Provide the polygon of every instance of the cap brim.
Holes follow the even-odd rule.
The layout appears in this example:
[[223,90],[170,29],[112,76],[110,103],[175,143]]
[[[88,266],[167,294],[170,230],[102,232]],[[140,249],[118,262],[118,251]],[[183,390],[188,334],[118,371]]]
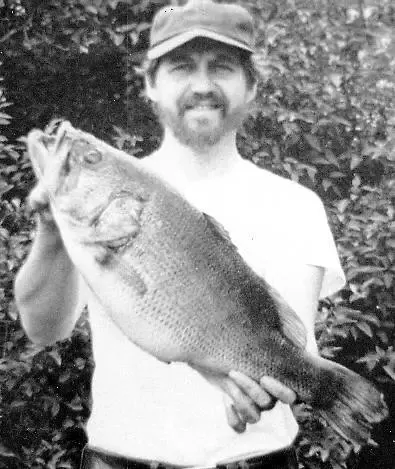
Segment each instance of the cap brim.
[[147,58],[150,60],[156,59],[162,56],[195,38],[200,37],[206,38],[245,50],[251,53],[255,51],[247,45],[241,42],[211,31],[204,29],[195,29],[193,30],[184,32],[165,41],[151,48],[147,53]]

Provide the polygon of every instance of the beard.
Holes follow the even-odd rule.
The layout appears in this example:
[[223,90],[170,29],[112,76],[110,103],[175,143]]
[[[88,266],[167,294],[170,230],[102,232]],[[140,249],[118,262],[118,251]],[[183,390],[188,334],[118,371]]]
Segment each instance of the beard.
[[[229,111],[229,104],[224,96],[214,93],[203,95],[182,96],[176,104],[174,110],[164,106],[158,103],[154,103],[154,109],[160,121],[165,128],[169,128],[177,140],[184,145],[199,150],[203,150],[211,147],[215,145],[221,140],[224,135],[239,128],[246,117],[248,112],[248,105],[244,104]],[[188,112],[198,106],[201,102],[208,103],[219,114],[215,123],[210,122],[210,118],[204,117],[196,118],[197,126],[192,126],[188,119]]]

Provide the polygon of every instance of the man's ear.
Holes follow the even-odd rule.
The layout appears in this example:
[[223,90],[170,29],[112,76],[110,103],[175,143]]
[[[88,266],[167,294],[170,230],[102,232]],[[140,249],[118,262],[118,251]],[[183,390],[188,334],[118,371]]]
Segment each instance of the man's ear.
[[154,84],[153,84],[151,79],[146,75],[145,76],[145,93],[146,95],[150,100],[155,102],[156,100],[156,90]]
[[254,83],[249,89],[247,93],[247,102],[248,104],[252,103],[255,99],[257,94],[257,90],[258,84],[256,80]]

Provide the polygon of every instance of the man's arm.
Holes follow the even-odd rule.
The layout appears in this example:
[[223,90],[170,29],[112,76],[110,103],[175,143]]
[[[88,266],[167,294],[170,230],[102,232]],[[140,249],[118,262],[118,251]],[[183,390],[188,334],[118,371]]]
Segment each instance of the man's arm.
[[79,276],[66,251],[55,223],[51,218],[47,205],[45,193],[39,187],[32,192],[30,204],[34,210],[38,210],[37,232],[30,252],[24,264],[19,271],[15,279],[14,292],[22,324],[29,338],[35,343],[45,346],[68,337],[72,331],[81,311],[83,305],[79,300]]

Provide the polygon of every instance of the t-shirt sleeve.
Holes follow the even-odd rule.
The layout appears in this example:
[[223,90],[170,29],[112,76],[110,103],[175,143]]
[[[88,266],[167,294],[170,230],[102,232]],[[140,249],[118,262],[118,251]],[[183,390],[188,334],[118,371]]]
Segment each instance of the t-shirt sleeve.
[[295,232],[295,244],[298,248],[295,251],[296,256],[304,263],[317,266],[324,268],[324,274],[322,286],[320,294],[321,299],[333,294],[344,286],[346,281],[344,272],[341,265],[333,236],[328,221],[323,203],[317,195],[309,192],[310,197],[301,207],[298,226]]

